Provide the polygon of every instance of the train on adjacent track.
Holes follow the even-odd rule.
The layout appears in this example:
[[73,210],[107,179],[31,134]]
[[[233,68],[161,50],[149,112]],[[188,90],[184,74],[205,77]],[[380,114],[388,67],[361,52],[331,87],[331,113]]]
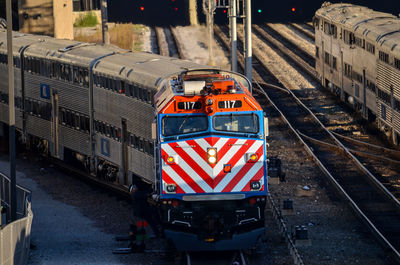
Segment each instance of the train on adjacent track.
[[366,7],[349,4],[331,4],[327,2],[316,12],[314,19],[316,55],[316,70],[320,76],[322,84],[327,87],[343,101],[348,103],[365,118],[372,122],[376,122],[379,128],[391,138],[394,144],[400,145],[400,49],[399,45],[400,35],[400,20],[395,15],[374,11]]
[[[130,52],[111,46],[106,46],[13,32],[16,126],[19,144],[29,149],[84,170],[90,178],[127,190],[128,185],[139,182],[151,184],[154,190],[150,199],[158,206],[166,237],[173,241],[179,250],[217,250],[250,248],[264,233],[264,209],[267,190],[266,137],[268,130],[267,120],[260,106],[251,94],[251,83],[242,75],[196,64],[189,61],[166,57],[148,53]],[[0,136],[6,136],[8,120],[8,97],[6,37],[5,29],[0,31]]]

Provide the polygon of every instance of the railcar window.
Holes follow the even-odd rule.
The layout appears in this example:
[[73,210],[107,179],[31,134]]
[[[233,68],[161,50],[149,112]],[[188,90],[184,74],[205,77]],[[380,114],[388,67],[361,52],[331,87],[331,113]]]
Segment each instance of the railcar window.
[[331,24],[330,34],[335,38],[337,38],[337,27],[335,25]]
[[80,83],[79,82],[79,72],[78,67],[74,66],[73,69],[73,82],[76,84]]
[[100,87],[105,88],[106,82],[105,78],[102,76],[98,77],[100,78],[100,82],[98,83],[100,83]]
[[119,93],[121,94],[125,93],[125,90],[126,86],[125,81],[121,80],[120,79],[120,84]]
[[259,129],[258,120],[258,116],[254,114],[232,114],[230,115],[218,115],[213,117],[213,126],[215,130],[220,131],[238,132],[249,133],[258,133]]
[[138,98],[142,100],[143,98],[143,89],[139,87],[138,86],[139,96]]
[[200,116],[187,115],[183,116],[167,116],[162,119],[162,134],[165,136],[169,136],[185,134],[192,133],[200,132],[204,131],[208,129],[208,121],[207,116]]
[[354,79],[359,82],[362,83],[363,80],[362,75],[354,71],[353,72],[353,76],[352,74],[353,78]]
[[154,146],[153,142],[150,142],[149,147],[150,145],[149,155],[154,156]]
[[352,77],[352,66],[346,63],[344,64],[345,66],[345,70],[344,75],[347,77],[351,79]]
[[355,84],[355,96],[358,97],[359,97],[359,85],[357,84]]
[[8,62],[8,59],[6,54],[0,54],[0,63],[5,64],[9,63]]
[[134,97],[139,99],[139,88],[140,87],[136,86],[134,88]]
[[332,56],[332,69],[333,67],[336,71],[337,67],[337,60],[335,56]]
[[387,93],[378,88],[378,98],[385,102],[385,103],[390,104],[391,104],[391,96]]
[[138,148],[140,151],[144,151],[144,140],[141,138],[139,138],[139,144]]
[[85,69],[83,71],[83,85],[86,87],[88,87],[89,83],[89,80],[88,71],[89,70]]
[[8,104],[8,94],[0,92],[0,102]]
[[368,42],[366,44],[366,50],[371,53],[374,54],[375,54],[375,46],[372,44]]
[[376,91],[376,87],[374,83],[367,79],[366,80],[366,88],[370,90],[375,93]]
[[127,96],[133,97],[133,89],[134,89],[132,84],[128,84],[128,89],[126,90]]
[[[20,97],[16,97],[15,100],[15,107],[21,109],[22,109],[22,98]],[[1,100],[1,92],[0,94],[0,102]]]
[[95,74],[93,76],[93,81],[94,85],[98,85],[98,76],[99,75]]
[[381,105],[381,116],[383,120],[386,120],[386,106],[382,104]]
[[344,30],[344,41],[345,43],[350,45],[354,43],[354,39],[355,39],[354,33],[347,30]]
[[362,39],[358,37],[354,37],[356,47],[357,46],[362,48],[366,48],[364,46],[365,41]]
[[325,34],[329,34],[330,32],[329,33],[330,29],[330,24],[326,22],[324,22],[324,32]]
[[313,23],[314,28],[318,29],[319,25],[319,18],[315,17],[314,16]]
[[135,135],[134,138],[134,147],[137,149],[139,149],[139,140],[140,140],[138,136]]
[[394,58],[394,66],[398,69],[400,70],[400,60],[396,58]]
[[111,129],[110,125],[106,125],[105,128],[105,132],[106,136],[111,137]]
[[20,58],[18,57],[14,57],[13,61],[14,59],[14,65],[16,68],[20,68]]
[[326,52],[324,54],[324,60],[325,64],[330,65],[330,54]]
[[379,59],[384,62],[389,63],[389,55],[386,53],[382,51],[379,51]]
[[400,101],[396,99],[394,101],[394,109],[399,112],[400,112]]

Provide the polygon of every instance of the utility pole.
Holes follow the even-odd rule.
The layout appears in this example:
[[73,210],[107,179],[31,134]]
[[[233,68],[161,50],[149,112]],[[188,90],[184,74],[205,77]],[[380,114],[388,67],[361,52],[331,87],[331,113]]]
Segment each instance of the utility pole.
[[231,37],[230,35],[231,41],[231,70],[235,72],[237,72],[237,8],[236,10],[237,1],[235,0],[230,0],[230,14],[229,18],[230,26]]
[[206,15],[207,19],[207,24],[209,40],[208,39],[209,49],[209,65],[215,65],[215,63],[213,57],[213,37],[214,33],[213,26],[213,17],[216,6],[215,0],[203,0],[203,10]]
[[198,24],[197,7],[197,1],[195,0],[189,0],[189,11],[190,25],[193,26],[198,26],[199,22]]
[[252,37],[251,22],[251,0],[244,0],[246,1],[245,6],[245,29],[244,27],[245,35],[245,74],[251,83],[252,81],[252,42],[251,35]]
[[15,135],[15,116],[14,83],[13,55],[12,38],[12,4],[11,0],[7,0],[6,5],[7,34],[7,42],[8,64],[8,75],[9,97],[8,103],[9,105],[9,138],[10,160],[10,194],[11,216],[11,221],[16,221],[16,211],[17,207],[16,202],[16,158]]
[[108,22],[107,2],[107,0],[101,0],[101,9],[102,27],[102,40],[103,44],[108,45],[110,44],[110,39],[107,22]]

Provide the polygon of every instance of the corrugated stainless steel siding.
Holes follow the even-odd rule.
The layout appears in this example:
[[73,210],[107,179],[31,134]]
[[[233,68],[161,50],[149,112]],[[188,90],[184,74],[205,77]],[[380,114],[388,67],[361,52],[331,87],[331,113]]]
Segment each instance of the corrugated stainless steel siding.
[[390,95],[391,93],[390,87],[393,86],[393,92],[394,96],[398,99],[400,99],[400,72],[394,68],[386,64],[379,61],[377,65],[377,83],[378,87]]
[[89,147],[89,135],[84,133],[62,125],[60,125],[59,130],[59,144],[60,144],[70,149],[78,151],[78,152],[83,154],[88,155],[90,154]]
[[32,135],[51,141],[51,122],[34,116],[28,115],[27,116],[27,132]]
[[128,152],[129,170],[137,175],[138,175],[145,178],[151,182],[154,182],[154,158],[138,150],[131,147],[128,147]]
[[105,89],[96,87],[94,90],[94,97],[95,119],[104,121],[121,128],[121,118],[127,119],[127,130],[136,135],[149,140],[151,139],[151,124],[154,119],[154,109],[151,105],[131,97],[127,97]]
[[89,111],[88,88],[87,88],[69,83],[60,80],[52,79],[35,74],[25,72],[25,83],[26,97],[37,99],[44,101],[51,102],[47,100],[40,97],[40,83],[44,83],[49,85],[51,89],[56,90],[59,96],[59,101],[58,103],[59,107],[64,107],[88,115]]
[[400,133],[400,113],[399,113],[395,111],[393,111],[393,127],[396,131]]

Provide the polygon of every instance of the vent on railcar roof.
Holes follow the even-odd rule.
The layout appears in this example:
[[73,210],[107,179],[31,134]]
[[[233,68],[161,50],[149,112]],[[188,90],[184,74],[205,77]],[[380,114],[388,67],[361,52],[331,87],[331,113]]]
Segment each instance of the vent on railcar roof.
[[71,45],[69,45],[63,48],[58,49],[59,52],[66,52],[71,50],[75,47],[81,45],[79,44],[83,44],[79,42]]

